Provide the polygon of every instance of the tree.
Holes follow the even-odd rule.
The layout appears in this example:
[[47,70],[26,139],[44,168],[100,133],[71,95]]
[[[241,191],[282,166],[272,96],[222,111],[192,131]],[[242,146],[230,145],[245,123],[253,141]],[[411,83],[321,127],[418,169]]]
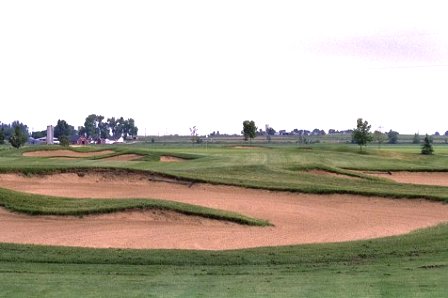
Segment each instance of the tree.
[[0,131],[0,145],[4,144],[5,136],[3,126]]
[[352,140],[357,144],[360,146],[360,151],[362,151],[362,146],[367,146],[367,142],[368,143],[372,141],[372,136],[370,132],[371,125],[369,125],[367,121],[362,121],[364,120],[360,117],[357,121],[357,128],[353,130],[352,135]]
[[377,142],[379,149],[383,143],[386,139],[386,135],[382,132],[378,130],[376,130],[373,135],[373,140]]
[[415,133],[413,139],[412,143],[415,144],[420,144],[420,137],[418,133]]
[[99,127],[99,123],[105,118],[102,116],[97,116],[96,114],[92,114],[88,116],[87,116],[85,120],[84,126],[80,131],[81,133],[81,131],[88,137],[96,138],[100,137],[100,133],[98,129]]
[[395,131],[391,130],[387,133],[388,139],[388,143],[391,144],[397,144],[398,140],[399,133]]
[[193,126],[190,130],[191,140],[193,144],[196,143],[198,143],[199,138],[198,135],[198,128],[195,126]]
[[276,130],[271,127],[268,127],[266,131],[267,135],[271,135],[269,136],[275,135],[276,131]]
[[10,136],[9,141],[12,146],[18,149],[26,143],[27,139],[27,135],[24,133],[23,132],[20,126],[15,126],[14,131],[14,133]]
[[244,138],[245,141],[254,139],[256,136],[256,132],[257,128],[254,121],[245,120],[243,123],[243,131],[242,131]]
[[426,134],[422,147],[421,154],[426,155],[432,155],[434,150],[433,151],[432,143],[432,139]]
[[59,141],[61,146],[67,146],[70,144],[70,140],[71,136],[76,134],[74,127],[68,124],[65,120],[60,120],[60,118],[57,122],[56,126],[54,128],[54,135]]

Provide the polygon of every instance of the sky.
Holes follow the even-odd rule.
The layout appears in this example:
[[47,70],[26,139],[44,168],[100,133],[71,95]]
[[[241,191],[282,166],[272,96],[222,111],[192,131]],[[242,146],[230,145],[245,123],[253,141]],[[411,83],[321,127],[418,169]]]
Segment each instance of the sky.
[[374,130],[395,130],[401,133],[443,133],[448,130],[448,22],[444,1],[382,1],[282,1],[246,0],[132,1],[97,0],[55,1],[0,1],[0,121],[6,124],[19,119],[33,131],[43,130],[61,118],[76,127],[82,125],[89,114],[134,118],[140,135],[189,134],[189,128],[197,126],[201,135],[216,131],[223,133],[241,133],[243,120],[254,120],[259,129],[268,124],[275,129],[333,129],[342,130],[354,128],[359,117],[367,120]]

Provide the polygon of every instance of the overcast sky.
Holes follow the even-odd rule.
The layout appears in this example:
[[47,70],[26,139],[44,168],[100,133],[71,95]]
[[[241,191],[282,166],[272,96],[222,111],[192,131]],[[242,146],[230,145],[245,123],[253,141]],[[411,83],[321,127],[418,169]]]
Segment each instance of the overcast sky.
[[89,113],[134,118],[141,134],[189,134],[189,128],[196,124],[201,135],[214,131],[240,133],[243,120],[254,120],[259,128],[269,123],[274,129],[346,129],[355,127],[357,118],[361,117],[369,121],[373,129],[396,130],[402,133],[431,133],[448,131],[448,21],[445,1],[260,1],[211,1],[110,1],[81,0],[71,1],[0,1],[0,121],[6,123],[19,119],[34,130],[41,130],[63,118],[77,128]]

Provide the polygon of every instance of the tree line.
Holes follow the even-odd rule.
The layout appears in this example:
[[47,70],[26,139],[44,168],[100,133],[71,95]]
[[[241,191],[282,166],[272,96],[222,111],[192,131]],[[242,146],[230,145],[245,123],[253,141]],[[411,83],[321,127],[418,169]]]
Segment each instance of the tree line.
[[[357,121],[357,127],[353,130],[352,137],[352,142],[358,144],[361,152],[363,147],[366,147],[368,143],[372,142],[375,138],[379,145],[385,140],[386,136],[389,140],[389,143],[393,144],[397,143],[399,133],[391,130],[386,134],[376,131],[372,134],[370,131],[371,125],[368,124],[368,121],[364,121],[360,117]],[[421,150],[421,154],[428,155],[433,154],[432,139],[427,133],[426,135]],[[413,142],[420,141],[419,135],[415,133]]]
[[[138,128],[135,124],[135,120],[131,118],[126,119],[122,117],[117,118],[113,117],[105,119],[105,116],[92,114],[85,118],[84,126],[80,126],[77,130],[71,125],[64,120],[59,119],[54,127],[54,137],[58,139],[61,145],[68,145],[74,139],[80,136],[95,140],[101,139],[118,139],[122,137],[125,140],[129,138],[135,138],[138,132]],[[10,124],[0,122],[0,144],[4,144],[6,140],[13,146],[17,148],[21,147],[28,141],[30,136],[35,139],[46,137],[47,133],[47,130],[32,132],[30,135],[28,126],[19,121],[15,121]]]

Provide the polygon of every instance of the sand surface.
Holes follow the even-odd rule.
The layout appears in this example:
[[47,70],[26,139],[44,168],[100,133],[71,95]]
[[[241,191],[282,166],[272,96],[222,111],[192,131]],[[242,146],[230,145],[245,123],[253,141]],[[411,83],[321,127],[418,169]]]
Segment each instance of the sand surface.
[[134,154],[122,154],[120,155],[113,156],[111,157],[104,158],[101,160],[114,161],[130,161],[137,160],[143,157],[142,155]]
[[160,156],[160,161],[163,162],[181,162],[186,161],[185,159],[177,157],[171,156]]
[[69,150],[49,150],[47,151],[41,150],[37,151],[35,151],[27,152],[23,153],[24,156],[31,157],[86,157],[99,156],[114,153],[114,151],[110,150],[106,150],[94,152],[77,152]]
[[399,183],[419,184],[424,185],[429,185],[448,186],[448,172],[410,172],[403,171],[399,172],[364,172],[370,175],[389,179]]
[[181,215],[171,216],[148,216],[145,212],[135,211],[105,215],[86,216],[82,218],[73,217],[31,216],[12,213],[0,208],[0,242],[29,243],[74,246],[132,248],[165,248],[217,250],[310,243],[335,242],[381,237],[402,234],[448,221],[448,204],[444,204],[420,200],[390,199],[345,195],[328,195],[324,196],[248,189],[233,187],[196,184],[191,186],[175,183],[150,181],[147,176],[132,174],[122,174],[118,176],[105,173],[90,173],[83,175],[72,173],[27,177],[15,174],[0,174],[0,187],[32,193],[81,198],[155,198],[177,201],[241,213],[250,216],[270,221],[275,227],[251,227],[197,218],[189,219]]

